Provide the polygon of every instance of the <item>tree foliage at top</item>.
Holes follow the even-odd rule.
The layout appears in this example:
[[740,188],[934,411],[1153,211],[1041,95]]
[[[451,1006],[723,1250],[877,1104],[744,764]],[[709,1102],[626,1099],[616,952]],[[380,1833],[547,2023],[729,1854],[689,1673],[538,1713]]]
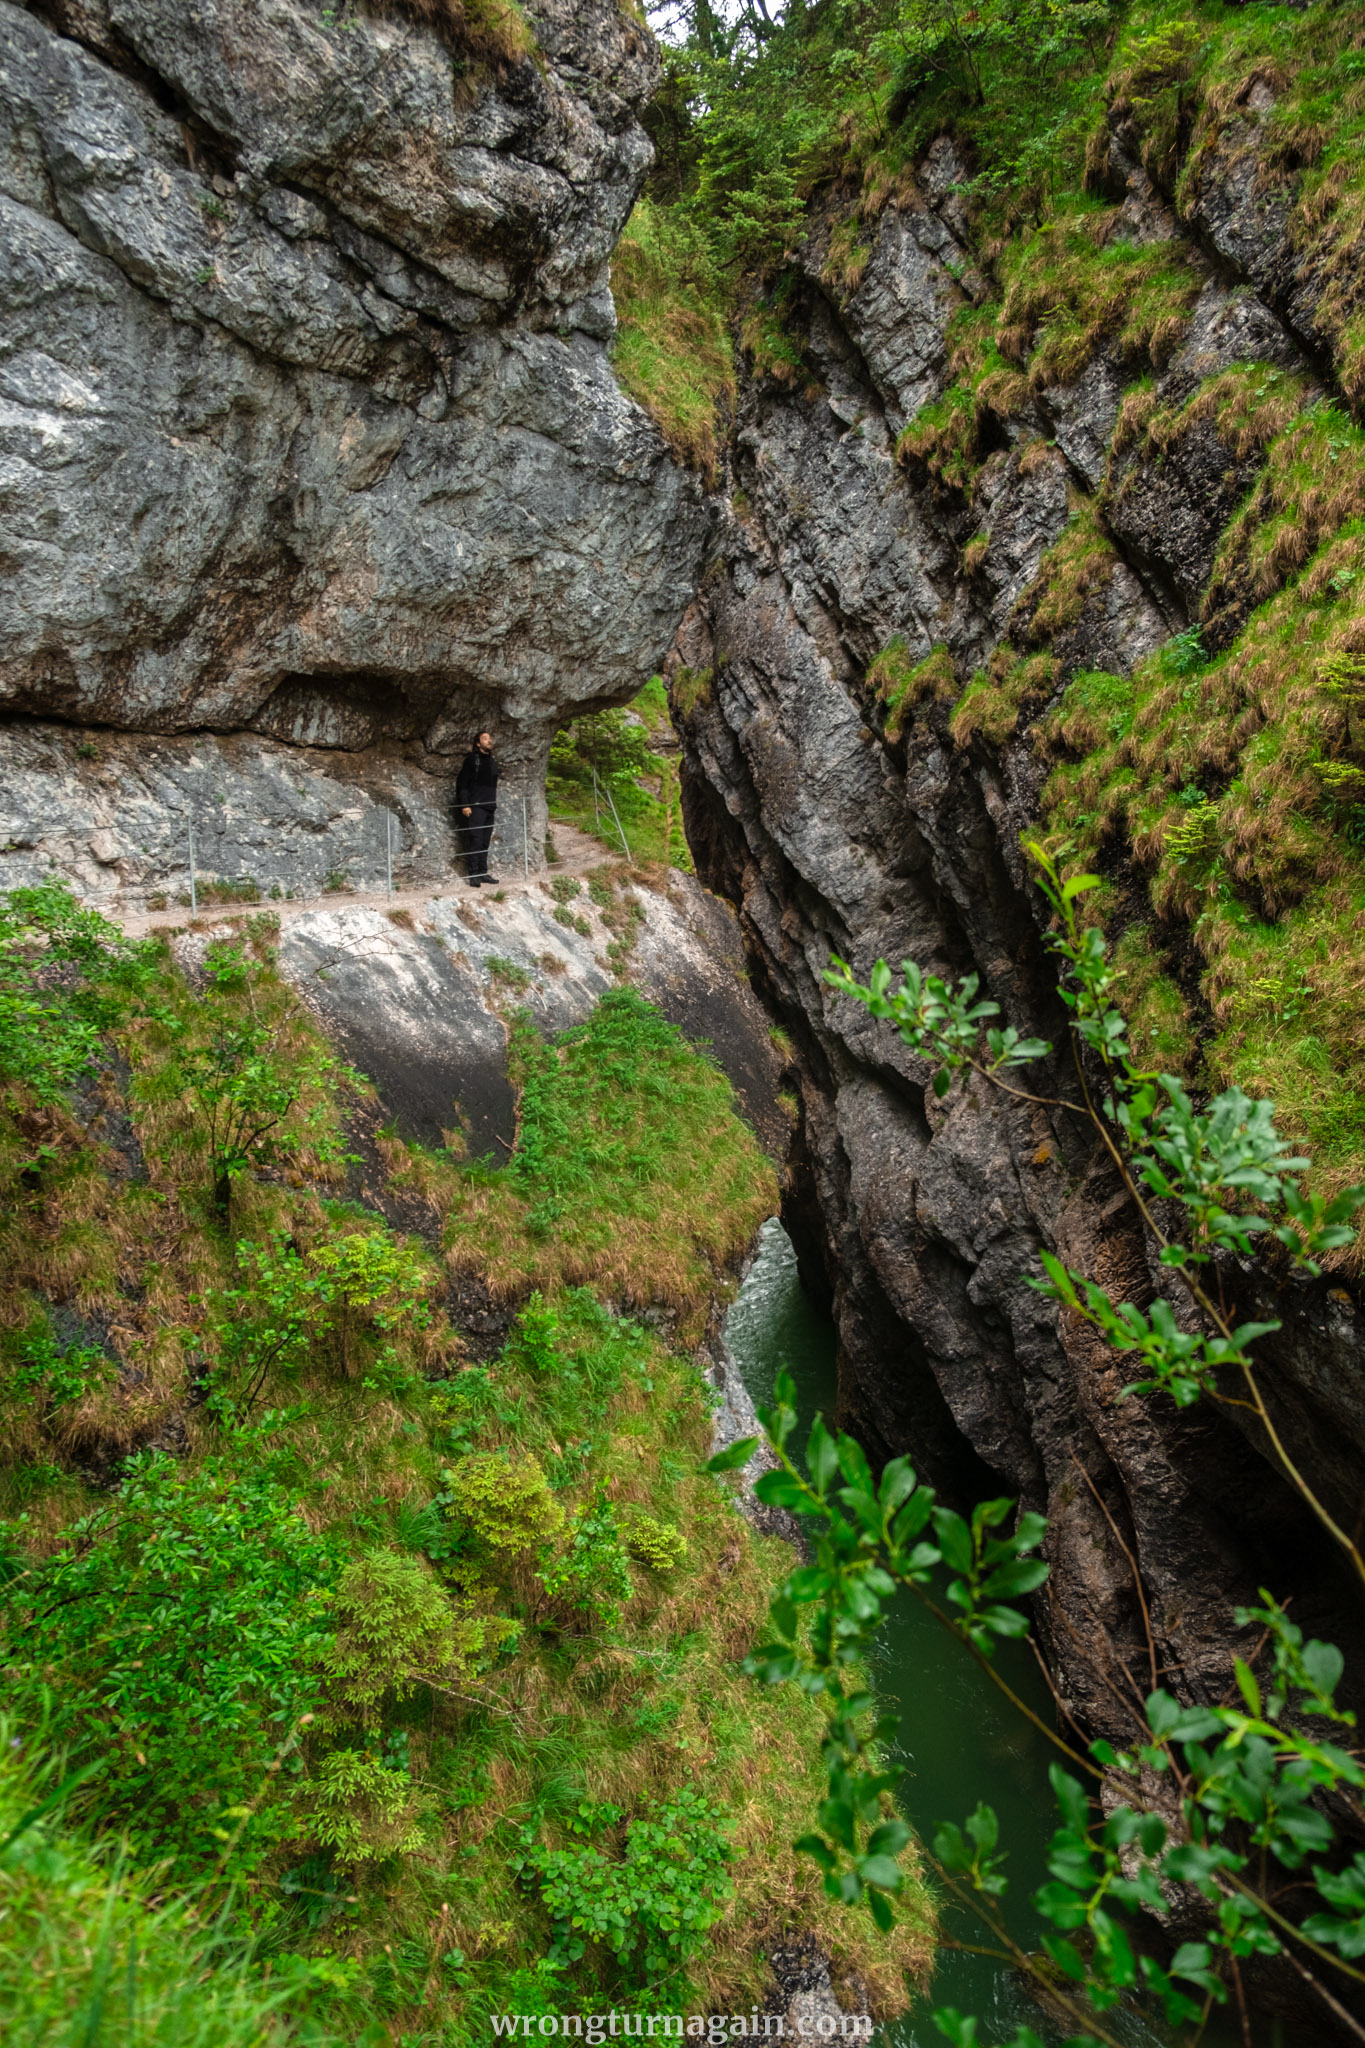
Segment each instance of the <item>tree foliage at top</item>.
[[766,270],[780,261],[801,227],[809,198],[820,187],[852,176],[865,186],[892,185],[936,131],[951,129],[968,164],[972,192],[1037,213],[1059,181],[1079,183],[1095,72],[1103,63],[1116,10],[1104,0],[981,0],[795,0],[779,18],[759,0],[744,0],[732,18],[723,20],[705,0],[684,0],[655,14],[664,41],[665,78],[647,117],[657,151],[655,195],[684,209],[706,228],[729,270]]

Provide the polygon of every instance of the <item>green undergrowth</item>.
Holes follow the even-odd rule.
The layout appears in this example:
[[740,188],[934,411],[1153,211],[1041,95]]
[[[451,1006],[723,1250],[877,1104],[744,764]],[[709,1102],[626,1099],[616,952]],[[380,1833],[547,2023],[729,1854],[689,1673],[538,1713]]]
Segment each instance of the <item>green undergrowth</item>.
[[[837,1910],[788,1845],[821,1796],[815,1706],[758,1688],[739,1673],[789,1552],[757,1534],[706,1470],[713,1402],[690,1348],[776,1192],[721,1073],[629,988],[612,991],[579,1029],[545,1044],[523,1016],[511,1023],[518,1143],[503,1167],[380,1137],[378,1158],[355,1150],[369,1085],[337,1059],[276,972],[271,919],[240,920],[232,937],[128,946],[52,890],[13,900],[0,936],[0,1147],[6,1253],[0,1290],[0,1654],[18,1749],[5,1751],[0,1802],[58,1800],[0,1855],[0,1904],[43,1970],[0,1971],[0,2027],[7,2041],[140,2044],[455,2044],[485,2039],[490,2010],[743,2009],[764,1997],[767,1944],[806,1927],[892,2012],[929,1960],[929,1907],[912,1865],[905,1918],[890,1936]],[[474,1363],[450,1310],[468,1289],[506,1305],[506,1341]]]
[[525,1285],[588,1284],[615,1301],[666,1303],[692,1328],[725,1270],[775,1204],[773,1171],[752,1136],[735,1119],[729,1082],[633,990],[623,987],[604,998],[588,1022],[546,1045],[524,1012],[512,1022],[511,1069],[522,1087],[518,1152],[510,1168],[494,1175],[475,1167],[430,1193],[443,1218],[445,1256],[455,1270],[471,1265],[504,1295]]
[[912,661],[903,637],[895,636],[868,667],[866,679],[884,706],[885,730],[889,738],[899,737],[905,722],[920,705],[931,699],[951,701],[957,694],[956,679],[951,658],[946,647],[936,648],[918,662]]
[[692,862],[682,824],[679,773],[665,685],[657,675],[626,706],[581,715],[558,733],[551,750],[547,790],[550,819],[562,821],[599,840],[608,854],[656,877],[670,867],[692,873]]
[[311,2014],[320,1985],[302,1957],[266,1972],[226,1910],[227,1899],[206,1894],[167,1897],[156,1873],[137,1871],[112,1840],[97,1841],[66,1819],[70,1780],[55,1753],[12,1720],[0,1723],[0,1909],[6,1937],[0,1945],[0,2015],[8,2048],[248,2048],[280,2048],[288,2040],[329,2048],[340,2038]]

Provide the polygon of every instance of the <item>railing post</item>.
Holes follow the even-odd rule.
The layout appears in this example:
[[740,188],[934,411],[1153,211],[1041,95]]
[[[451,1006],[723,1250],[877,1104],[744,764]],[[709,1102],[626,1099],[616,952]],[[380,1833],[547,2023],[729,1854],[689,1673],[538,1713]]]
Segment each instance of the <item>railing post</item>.
[[613,819],[624,850],[627,862],[631,864],[632,858],[628,843],[619,819],[610,786],[609,780],[606,785],[606,789]]

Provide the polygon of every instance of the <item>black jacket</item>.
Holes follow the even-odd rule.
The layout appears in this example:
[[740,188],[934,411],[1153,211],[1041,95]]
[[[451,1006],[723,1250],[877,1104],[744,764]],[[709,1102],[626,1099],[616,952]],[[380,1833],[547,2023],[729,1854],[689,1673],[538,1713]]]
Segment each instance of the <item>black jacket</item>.
[[492,804],[496,802],[499,767],[495,756],[490,753],[482,753],[476,745],[466,755],[459,771],[456,784],[456,804],[461,807],[477,804]]

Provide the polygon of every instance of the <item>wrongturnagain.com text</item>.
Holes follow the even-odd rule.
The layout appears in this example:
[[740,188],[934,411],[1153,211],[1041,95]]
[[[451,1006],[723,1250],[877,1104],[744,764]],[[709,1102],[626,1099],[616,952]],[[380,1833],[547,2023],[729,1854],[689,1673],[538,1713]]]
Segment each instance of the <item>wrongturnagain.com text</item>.
[[764,2038],[830,2042],[836,2039],[870,2042],[874,2021],[867,2014],[798,2015],[790,2027],[782,2014],[762,2014],[755,2010],[747,2015],[654,2014],[650,2015],[612,2012],[604,2014],[490,2014],[494,2036],[519,2037],[570,2036],[596,2046],[614,2039],[689,2037],[706,2042],[712,2048],[741,2039]]

